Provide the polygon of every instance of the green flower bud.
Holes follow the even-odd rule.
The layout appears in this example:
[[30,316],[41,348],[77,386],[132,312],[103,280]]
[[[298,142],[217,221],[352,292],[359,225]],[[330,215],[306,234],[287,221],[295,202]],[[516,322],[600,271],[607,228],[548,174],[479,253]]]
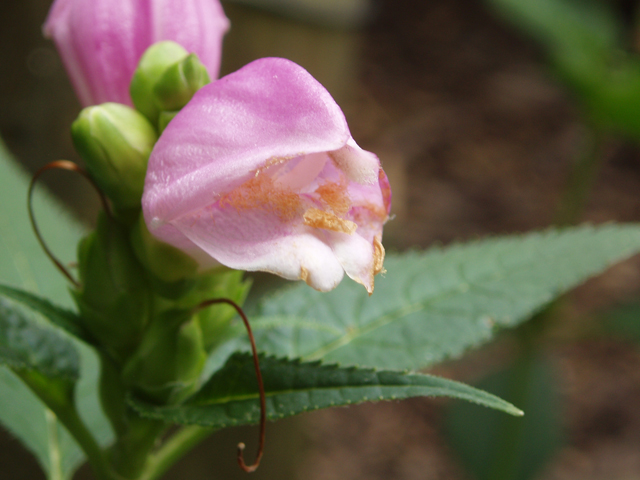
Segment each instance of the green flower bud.
[[190,279],[196,275],[198,268],[198,264],[196,260],[180,250],[155,238],[149,231],[142,215],[140,215],[137,223],[133,227],[131,233],[131,244],[137,257],[144,267],[156,277],[160,281],[167,284],[173,284],[186,279]]
[[140,395],[152,401],[164,404],[176,403],[185,398],[196,390],[199,384],[199,379],[207,357],[202,340],[202,334],[199,323],[196,318],[190,318],[190,312],[181,310],[169,310],[159,315],[149,327],[138,349],[125,366],[123,372],[123,380]]
[[163,41],[150,46],[142,57],[132,79],[130,90],[132,100],[137,110],[147,117],[153,125],[157,125],[159,117],[162,111],[175,111],[181,109],[191,98],[198,89],[211,81],[206,68],[195,54],[190,54],[179,44],[169,41]]
[[143,268],[137,260],[128,240],[129,234],[125,227],[101,214],[98,220],[97,229],[80,242],[78,250],[78,266],[81,288],[72,292],[81,314],[85,327],[106,352],[119,362],[125,360],[137,347],[149,317],[151,296]]
[[141,58],[137,68],[134,73],[130,86],[130,92],[133,103],[137,110],[147,117],[155,125],[159,113],[159,109],[156,105],[153,93],[154,86],[168,68],[175,63],[180,61],[189,55],[186,49],[177,43],[170,41],[163,41],[154,44],[148,48]]
[[83,159],[89,172],[102,191],[111,199],[117,209],[139,209],[143,190],[148,158],[157,139],[157,135],[154,129],[144,116],[127,106],[114,103],[106,103],[101,105],[85,108],[72,126],[72,135],[75,146]]
[[161,111],[158,120],[158,131],[160,135],[172,119],[176,116],[179,111]]
[[211,82],[210,78],[205,66],[203,65],[195,54],[191,54],[182,60],[170,66],[154,86],[153,92],[158,106],[161,111],[173,111],[178,110],[187,104],[198,89]]
[[[195,306],[209,299],[216,298],[226,298],[232,300],[239,305],[243,304],[249,292],[252,281],[243,279],[244,272],[236,270],[226,270],[204,275],[197,279],[196,284],[189,293],[182,298],[179,304],[185,307],[189,305]],[[233,318],[237,316],[236,310],[228,304],[216,304],[200,310],[197,314],[203,336],[204,347],[209,351],[220,341]]]

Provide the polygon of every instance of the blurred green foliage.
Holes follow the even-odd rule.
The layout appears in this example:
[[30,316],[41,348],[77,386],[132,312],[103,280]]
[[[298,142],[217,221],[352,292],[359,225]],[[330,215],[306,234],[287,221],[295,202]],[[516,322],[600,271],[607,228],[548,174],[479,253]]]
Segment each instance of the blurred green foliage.
[[590,122],[597,128],[624,136],[635,141],[640,141],[640,60],[637,54],[631,50],[631,32],[611,2],[591,0],[486,0],[488,4],[498,15],[538,42],[542,46],[557,77],[569,88],[579,102]]

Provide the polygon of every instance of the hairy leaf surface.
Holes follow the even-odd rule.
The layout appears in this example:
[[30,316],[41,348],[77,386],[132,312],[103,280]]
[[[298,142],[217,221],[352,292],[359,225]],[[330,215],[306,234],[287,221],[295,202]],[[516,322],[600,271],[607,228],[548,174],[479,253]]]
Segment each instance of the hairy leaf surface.
[[[522,415],[521,411],[510,404],[490,394],[467,385],[435,376],[369,369],[343,368],[336,365],[323,365],[319,362],[311,362],[263,357],[260,362],[265,387],[268,419],[273,420],[328,407],[349,405],[369,401],[393,400],[422,396],[446,396],[466,400],[515,415]],[[230,357],[224,367],[216,372],[196,395],[180,406],[158,407],[136,400],[132,401],[135,408],[143,415],[181,424],[194,424],[216,428],[254,423],[258,421],[260,412],[257,383],[251,355],[239,353]]]
[[[561,230],[484,240],[444,248],[433,248],[423,253],[414,252],[388,256],[385,266],[387,274],[377,277],[374,294],[369,298],[363,287],[346,279],[331,293],[319,293],[304,285],[288,289],[265,300],[251,318],[259,348],[272,355],[389,369],[421,369],[448,358],[457,357],[469,348],[489,341],[497,329],[517,326],[560,295],[613,264],[640,251],[640,227],[633,225],[605,225],[599,227],[585,226]],[[233,341],[247,345],[242,331],[238,330]]]
[[79,376],[79,355],[74,345],[59,333],[40,324],[36,321],[23,314],[21,310],[7,300],[0,297],[0,362],[16,369],[31,369],[36,370],[48,377],[64,377],[71,380],[76,380]]

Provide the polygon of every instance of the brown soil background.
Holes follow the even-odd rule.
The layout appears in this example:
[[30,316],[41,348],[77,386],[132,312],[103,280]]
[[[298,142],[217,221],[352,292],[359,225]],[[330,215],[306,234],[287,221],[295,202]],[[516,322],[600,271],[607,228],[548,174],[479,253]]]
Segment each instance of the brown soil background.
[[[224,4],[233,26],[225,42],[224,74],[260,56],[284,56],[302,64],[332,92],[344,110],[355,138],[364,148],[378,153],[393,183],[395,219],[387,225],[385,243],[389,249],[424,248],[432,244],[545,228],[550,224],[572,163],[583,147],[589,133],[570,94],[555,81],[537,47],[494,18],[479,0],[384,0],[372,22],[359,31],[345,31],[294,21],[236,5]],[[613,304],[639,298],[640,289],[640,260],[636,258],[617,266],[572,293],[562,308],[563,318],[543,345],[561,375],[567,445],[545,469],[540,479],[625,480],[640,479],[640,350],[634,345],[604,338],[585,338],[593,325],[595,315]],[[251,478],[327,480],[332,479],[467,479],[441,434],[443,402],[419,399],[316,412],[270,425],[264,466]],[[0,4],[0,133],[14,154],[32,171],[52,159],[75,158],[67,130],[79,109],[54,48],[39,35],[50,2],[43,0],[20,1]],[[640,150],[635,146],[613,138],[608,144],[603,165],[582,218],[584,222],[640,221]],[[235,443],[256,437],[256,429],[246,428],[216,434],[169,472],[171,479],[245,478],[235,465]],[[437,369],[437,373],[472,383],[510,357],[508,339]],[[0,478],[8,480],[44,479],[28,452],[5,432],[0,437]],[[91,192],[66,176],[52,177],[49,186],[83,218],[90,222],[96,205]],[[76,478],[92,478],[85,466]]]

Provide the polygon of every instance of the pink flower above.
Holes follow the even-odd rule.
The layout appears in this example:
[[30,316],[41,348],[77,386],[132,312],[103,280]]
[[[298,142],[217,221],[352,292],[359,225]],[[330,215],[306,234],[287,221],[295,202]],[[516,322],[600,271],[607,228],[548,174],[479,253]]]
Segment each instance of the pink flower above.
[[251,63],[240,70],[202,88],[165,129],[150,157],[142,203],[145,219],[150,231],[160,239],[199,257],[203,251],[222,264],[235,269],[268,271],[289,279],[301,279],[317,290],[327,291],[336,287],[345,273],[372,293],[375,275],[383,269],[384,249],[381,243],[383,225],[389,217],[391,190],[377,156],[360,148],[351,136],[343,114],[328,92],[304,69],[290,61],[276,58],[266,58]]
[[130,105],[129,85],[140,58],[147,48],[157,41],[170,40],[178,43],[191,53],[195,53],[207,68],[212,79],[218,76],[223,36],[230,25],[218,0],[55,0],[43,28],[45,36],[53,38],[81,103],[85,106],[114,102]]

